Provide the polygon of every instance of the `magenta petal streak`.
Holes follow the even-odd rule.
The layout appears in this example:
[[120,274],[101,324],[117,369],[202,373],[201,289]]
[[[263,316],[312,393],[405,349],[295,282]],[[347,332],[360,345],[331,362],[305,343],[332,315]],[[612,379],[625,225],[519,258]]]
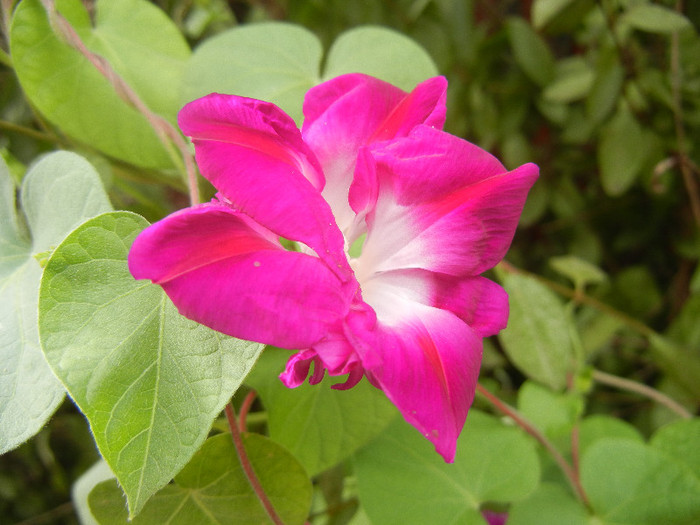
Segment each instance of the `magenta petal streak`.
[[[148,279],[162,286],[183,315],[232,336],[301,351],[292,356],[280,378],[288,387],[320,382],[325,374],[346,377],[333,388],[348,389],[365,377],[388,396],[405,418],[425,436],[448,463],[454,460],[456,443],[473,399],[481,360],[482,339],[506,327],[509,301],[501,286],[479,275],[499,262],[510,245],[529,189],[539,174],[531,163],[509,172],[495,158],[474,145],[441,131],[445,118],[446,81],[441,77],[426,80],[409,93],[367,75],[349,74],[321,84],[308,91],[304,105],[305,121],[301,132],[284,112],[272,104],[242,97],[213,94],[189,103],[179,114],[180,127],[193,140],[200,172],[219,190],[216,201],[176,212],[141,232],[129,253],[129,268],[136,279]],[[362,233],[367,235],[361,255],[351,260],[347,249]],[[287,251],[278,238],[299,242],[299,251]]]

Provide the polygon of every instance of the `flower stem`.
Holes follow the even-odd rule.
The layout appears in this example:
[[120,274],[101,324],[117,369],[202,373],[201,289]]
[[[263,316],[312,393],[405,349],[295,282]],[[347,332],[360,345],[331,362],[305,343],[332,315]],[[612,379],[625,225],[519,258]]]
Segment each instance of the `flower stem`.
[[262,486],[247,455],[232,403],[227,403],[225,410],[234,445],[236,449],[242,468],[250,484],[264,509],[272,521],[276,525],[284,525],[284,523],[277,514]]
[[593,370],[592,375],[593,380],[606,385],[640,394],[651,399],[664,406],[678,415],[683,418],[688,419],[694,417],[691,413],[678,403],[669,397],[655,389],[643,384],[613,375],[597,370]]
[[477,383],[477,392],[480,394],[499,411],[510,418],[519,426],[539,442],[550,454],[563,472],[570,484],[574,492],[581,502],[588,506],[588,501],[576,471],[556,448],[539,430],[514,408],[501,400],[481,385]]

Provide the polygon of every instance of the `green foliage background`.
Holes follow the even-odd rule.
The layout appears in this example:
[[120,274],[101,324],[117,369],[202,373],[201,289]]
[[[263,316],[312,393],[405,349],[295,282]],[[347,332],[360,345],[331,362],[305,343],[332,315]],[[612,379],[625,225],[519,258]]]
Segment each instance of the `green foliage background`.
[[[297,474],[297,491],[311,497],[303,473],[313,476],[312,524],[426,522],[480,523],[480,509],[509,510],[509,523],[610,523],[693,523],[700,515],[700,429],[697,418],[679,421],[679,413],[697,414],[700,399],[700,93],[700,3],[644,0],[279,0],[257,1],[191,0],[116,0],[99,12],[68,0],[57,4],[91,50],[105,58],[154,112],[172,123],[180,105],[213,89],[274,100],[299,121],[303,92],[323,79],[357,69],[378,75],[409,90],[419,77],[439,72],[449,79],[447,130],[490,150],[510,168],[531,161],[540,165],[541,177],[530,196],[512,249],[494,274],[511,295],[510,327],[486,346],[481,383],[521,412],[577,471],[590,506],[581,506],[548,452],[525,434],[482,412],[500,413],[481,395],[459,444],[463,462],[444,476],[439,516],[413,502],[437,487],[421,485],[423,468],[432,469],[432,449],[394,420],[392,408],[365,383],[342,398],[332,398],[327,385],[286,393],[275,377],[287,354],[264,352],[235,402],[252,387],[261,395],[248,421],[251,429],[270,435],[271,444],[259,436],[251,437],[261,457],[275,453]],[[33,287],[40,278],[31,258],[42,251],[79,244],[85,231],[100,226],[93,221],[64,238],[81,221],[111,209],[104,200],[78,217],[62,211],[60,202],[32,203],[28,173],[39,156],[56,149],[78,152],[96,168],[114,209],[139,213],[151,222],[187,204],[187,189],[177,152],[165,148],[142,115],[124,102],[107,81],[54,34],[40,1],[23,0],[12,22],[15,1],[4,0],[0,56],[0,152],[10,170],[2,181],[0,292],[29,302],[17,286],[8,254],[21,256]],[[34,438],[0,457],[0,521],[11,523],[77,523],[69,490],[99,455],[81,413],[67,400]],[[144,509],[145,517],[170,497],[184,500],[200,488],[191,471],[207,459],[207,452],[231,447],[210,440],[180,475]],[[110,482],[97,486],[93,511],[115,521],[115,501],[124,508],[118,489]],[[633,391],[627,379],[676,400],[680,408]],[[51,238],[37,238],[31,227],[64,217]],[[202,412],[202,433],[225,401],[216,397]],[[23,188],[21,205],[30,228],[14,215],[14,186]],[[236,485],[235,465],[220,465],[227,475],[224,491]],[[94,219],[108,222],[135,215],[117,212]],[[54,393],[46,414],[37,416],[38,428],[59,401]],[[391,456],[411,457],[411,472]],[[70,392],[89,418],[92,408]],[[387,513],[388,500],[407,514]],[[41,341],[50,363],[53,350],[49,341]],[[87,187],[102,192],[95,173]],[[213,433],[226,429],[221,417],[214,422]],[[222,62],[220,57],[232,48],[239,53]],[[289,515],[305,514],[292,502]],[[205,198],[213,190],[200,183]],[[91,420],[98,444],[100,428]],[[390,37],[378,27],[397,30]],[[280,21],[296,25],[268,26]]]

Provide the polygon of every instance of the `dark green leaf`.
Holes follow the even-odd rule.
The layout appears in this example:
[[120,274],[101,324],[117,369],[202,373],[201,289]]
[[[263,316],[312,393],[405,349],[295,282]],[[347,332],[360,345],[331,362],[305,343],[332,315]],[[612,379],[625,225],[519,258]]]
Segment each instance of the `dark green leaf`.
[[640,125],[628,109],[622,106],[611,120],[601,131],[598,152],[601,182],[606,193],[611,196],[617,196],[626,192],[636,179],[647,158],[648,151],[646,138]]
[[555,62],[553,56],[545,42],[524,19],[514,17],[508,20],[506,25],[511,46],[516,62],[533,82],[541,86],[547,85],[554,77]]
[[532,5],[532,13],[531,11],[532,22],[535,28],[540,29],[546,25],[560,14],[576,0],[535,0]]

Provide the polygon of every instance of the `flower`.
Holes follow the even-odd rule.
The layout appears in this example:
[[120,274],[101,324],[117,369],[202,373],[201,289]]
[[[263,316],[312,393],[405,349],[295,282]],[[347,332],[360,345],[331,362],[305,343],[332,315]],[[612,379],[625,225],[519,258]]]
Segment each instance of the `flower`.
[[[509,173],[494,157],[471,143],[444,132],[446,80],[441,77],[429,79],[407,93],[379,79],[351,73],[313,87],[305,96],[303,129],[272,103],[236,96],[212,94],[187,104],[179,114],[179,126],[193,141],[200,171],[220,192],[212,202],[178,211],[144,230],[133,243],[128,264],[135,279],[149,279],[162,287],[183,315],[231,336],[296,350],[280,379],[291,388],[305,381],[314,363],[310,383],[318,383],[325,374],[348,377],[334,388],[351,388],[364,376],[387,395],[408,421],[430,440],[446,461],[453,462],[457,439],[473,399],[482,353],[482,339],[505,328],[508,312],[507,295],[499,285],[479,275],[501,260],[510,244],[528,192],[537,177],[537,167],[529,163]],[[351,257],[348,252],[365,238],[360,256]],[[294,240],[297,250],[285,249]]]

